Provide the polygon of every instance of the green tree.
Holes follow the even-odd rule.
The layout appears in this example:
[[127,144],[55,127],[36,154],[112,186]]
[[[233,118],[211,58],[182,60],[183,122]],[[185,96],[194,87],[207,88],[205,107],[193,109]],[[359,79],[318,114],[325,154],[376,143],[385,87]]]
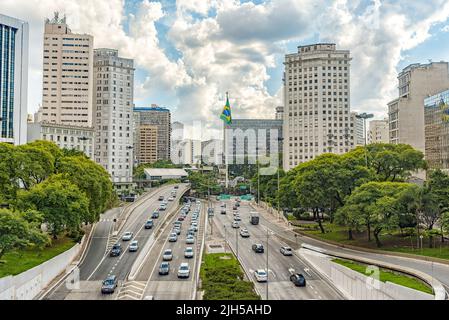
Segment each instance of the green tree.
[[69,157],[62,157],[59,161],[58,173],[63,174],[65,178],[69,180],[74,184],[78,186],[79,190],[85,193],[89,201],[89,211],[90,215],[86,216],[83,222],[88,223],[92,223],[98,221],[101,213],[105,211],[113,196],[114,196],[112,184],[110,180],[109,175],[103,167],[95,163],[85,156],[71,156]]
[[17,178],[17,170],[18,166],[16,154],[16,149],[13,145],[4,143],[0,143],[0,193],[3,200],[8,202],[16,198],[16,193],[20,186],[19,186]]
[[49,241],[48,237],[37,228],[34,227],[29,223],[18,213],[5,209],[0,209],[0,258],[7,252],[16,249],[22,249],[32,245],[41,247],[48,243]]
[[65,178],[61,175],[55,175],[45,181],[35,186],[28,191],[22,191],[18,193],[18,198],[17,205],[19,209],[23,211],[32,210],[36,210],[42,213],[43,220],[55,240],[58,235],[64,231],[76,233],[80,230],[81,221],[89,220],[90,216],[88,205],[88,200],[85,194],[79,190],[77,186]]

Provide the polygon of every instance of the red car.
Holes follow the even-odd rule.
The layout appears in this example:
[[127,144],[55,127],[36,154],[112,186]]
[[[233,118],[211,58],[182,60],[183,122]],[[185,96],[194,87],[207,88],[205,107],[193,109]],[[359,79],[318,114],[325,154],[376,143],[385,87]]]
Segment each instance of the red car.
[[178,221],[184,221],[184,217],[182,216],[181,215],[178,219]]

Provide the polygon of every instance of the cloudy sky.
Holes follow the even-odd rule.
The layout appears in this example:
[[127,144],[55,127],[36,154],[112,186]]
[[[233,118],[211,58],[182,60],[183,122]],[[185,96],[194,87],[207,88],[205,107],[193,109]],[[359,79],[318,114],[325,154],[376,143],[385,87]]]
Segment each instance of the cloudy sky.
[[234,118],[250,117],[269,118],[274,117],[274,107],[282,104],[282,79],[284,54],[295,52],[297,46],[318,42],[335,42],[338,48],[351,50],[352,58],[352,110],[373,112],[378,119],[386,115],[386,103],[397,95],[396,73],[410,63],[449,60],[449,2],[444,0],[239,0],[39,0],[1,0],[0,12],[30,22],[30,43],[29,112],[36,111],[41,101],[43,25],[45,17],[52,17],[55,10],[65,14],[72,31],[93,34],[95,47],[118,48],[121,56],[135,59],[136,69],[135,106],[145,106],[153,103],[172,109],[173,119],[187,123],[197,120],[206,121],[209,128],[220,128],[219,116],[224,104],[224,92],[230,92]]

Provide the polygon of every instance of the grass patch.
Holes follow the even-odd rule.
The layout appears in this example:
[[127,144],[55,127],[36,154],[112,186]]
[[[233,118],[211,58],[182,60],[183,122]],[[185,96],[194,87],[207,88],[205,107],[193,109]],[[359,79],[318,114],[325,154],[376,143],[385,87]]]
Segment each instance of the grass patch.
[[398,231],[391,234],[383,234],[380,238],[383,246],[379,248],[377,247],[373,236],[371,241],[368,241],[366,232],[359,232],[353,231],[353,240],[348,240],[348,233],[346,227],[344,227],[328,223],[325,223],[324,226],[326,233],[322,234],[320,230],[313,225],[306,228],[300,228],[301,231],[307,234],[313,235],[323,240],[333,241],[345,245],[350,245],[363,248],[411,254],[449,260],[449,242],[442,243],[439,241],[440,237],[434,237],[435,243],[435,248],[428,248],[428,239],[424,239],[423,244],[424,248],[422,250],[416,248],[417,243],[416,236],[402,236]]
[[[430,294],[434,294],[432,288],[422,281],[416,278],[400,273],[391,270],[380,268],[379,280],[382,282],[389,282],[420,291]],[[340,259],[333,259],[332,261],[362,274],[369,276],[371,273],[367,272],[367,265],[357,262]]]
[[0,263],[0,278],[11,275],[16,275],[28,270],[66,251],[74,246],[76,242],[70,238],[65,237],[56,240],[52,240],[52,245],[41,250],[35,248],[31,248],[22,250],[17,250],[6,253],[1,259],[3,263]]
[[260,300],[260,297],[254,292],[254,285],[252,282],[244,280],[244,274],[237,259],[231,254],[217,253],[219,254],[205,254],[201,268],[200,273],[202,281],[202,288],[205,292],[203,299],[206,300]]

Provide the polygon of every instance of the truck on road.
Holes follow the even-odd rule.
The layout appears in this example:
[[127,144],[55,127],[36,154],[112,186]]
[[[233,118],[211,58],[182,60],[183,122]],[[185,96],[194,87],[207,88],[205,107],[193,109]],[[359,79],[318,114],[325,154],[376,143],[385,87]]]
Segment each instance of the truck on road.
[[260,218],[259,217],[259,213],[254,211],[251,211],[250,214],[250,223],[253,225],[258,225],[259,223]]

